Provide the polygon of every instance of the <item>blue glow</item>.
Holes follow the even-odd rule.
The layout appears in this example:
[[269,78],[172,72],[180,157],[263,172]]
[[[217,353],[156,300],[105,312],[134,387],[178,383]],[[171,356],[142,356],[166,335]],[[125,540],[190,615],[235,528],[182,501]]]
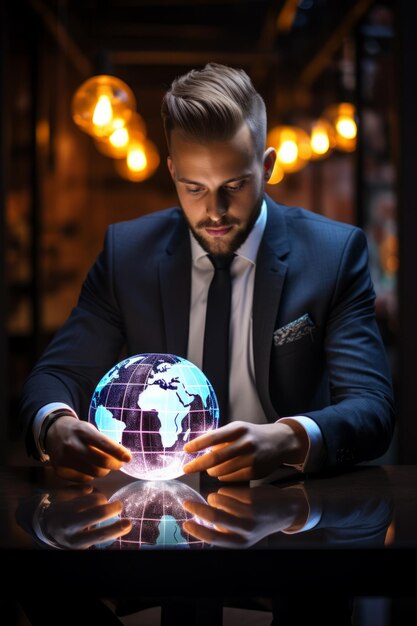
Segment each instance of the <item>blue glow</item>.
[[98,383],[91,400],[88,419],[103,433],[132,451],[132,461],[121,468],[126,473],[145,480],[165,480],[183,475],[183,465],[202,453],[186,454],[182,447],[187,441],[218,427],[219,409],[215,392],[203,372],[187,359],[170,354],[148,353],[129,357],[111,368]]

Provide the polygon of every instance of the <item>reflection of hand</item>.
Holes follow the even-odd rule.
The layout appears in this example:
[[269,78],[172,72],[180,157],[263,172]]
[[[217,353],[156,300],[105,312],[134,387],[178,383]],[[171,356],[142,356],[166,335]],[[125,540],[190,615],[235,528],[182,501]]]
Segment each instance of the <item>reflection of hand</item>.
[[221,480],[232,481],[246,481],[263,478],[278,468],[283,463],[301,463],[304,459],[307,445],[306,434],[303,428],[289,425],[283,422],[259,425],[240,421],[234,421],[214,431],[209,432],[187,443],[183,449],[188,453],[198,452],[209,448],[205,453],[184,466],[183,470],[187,474],[194,472],[207,470],[208,474]]
[[117,501],[110,503],[104,495],[87,486],[81,487],[74,487],[57,491],[48,496],[49,505],[41,508],[42,512],[38,519],[39,526],[48,543],[60,548],[81,549],[87,549],[96,544],[115,539],[128,533],[131,529],[131,524],[129,520],[124,518],[109,522],[121,513],[123,507],[121,502]]
[[63,416],[54,422],[48,430],[46,442],[46,450],[49,455],[51,463],[59,477],[78,482],[88,482],[97,477],[103,477],[111,471],[120,469],[123,463],[131,460],[131,455],[128,450],[100,432],[90,423],[67,416]]
[[252,488],[248,487],[235,487],[221,488],[216,492],[209,495],[207,499],[208,505],[194,501],[183,501],[183,507],[198,518],[202,520],[201,524],[194,520],[187,521],[183,524],[185,530],[200,540],[222,547],[249,547],[255,544],[268,535],[282,531],[295,531],[303,526],[308,516],[309,509],[304,490],[300,484],[284,488],[268,485]]

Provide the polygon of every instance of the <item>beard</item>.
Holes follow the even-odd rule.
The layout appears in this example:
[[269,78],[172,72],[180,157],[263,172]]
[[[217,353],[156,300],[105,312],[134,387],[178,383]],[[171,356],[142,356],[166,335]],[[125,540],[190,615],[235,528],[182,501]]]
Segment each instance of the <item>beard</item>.
[[237,230],[231,240],[226,243],[222,241],[217,242],[215,237],[208,239],[199,232],[205,228],[216,227],[239,226],[241,222],[236,218],[229,217],[226,212],[224,216],[219,220],[215,222],[211,219],[201,220],[195,227],[191,224],[186,214],[182,212],[195,239],[207,253],[216,256],[229,256],[237,251],[241,245],[245,242],[258,218],[263,200],[263,193],[258,199],[250,216],[245,226]]

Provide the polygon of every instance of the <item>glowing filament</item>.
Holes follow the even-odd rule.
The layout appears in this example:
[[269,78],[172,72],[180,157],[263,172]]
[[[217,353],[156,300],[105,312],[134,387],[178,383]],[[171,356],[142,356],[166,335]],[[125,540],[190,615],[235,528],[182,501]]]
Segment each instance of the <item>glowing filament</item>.
[[92,120],[95,126],[103,127],[110,123],[112,119],[113,115],[112,105],[108,96],[106,95],[100,95],[98,99],[97,103],[94,109]]

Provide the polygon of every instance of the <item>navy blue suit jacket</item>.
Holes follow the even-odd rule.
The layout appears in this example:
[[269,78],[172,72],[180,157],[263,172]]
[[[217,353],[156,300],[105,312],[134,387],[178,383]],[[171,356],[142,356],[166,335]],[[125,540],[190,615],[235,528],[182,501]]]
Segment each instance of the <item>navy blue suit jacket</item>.
[[[366,238],[362,230],[347,224],[333,221],[303,209],[278,205],[266,196],[268,211],[267,223],[257,257],[253,304],[253,342],[256,385],[265,414],[270,422],[284,416],[305,415],[315,420],[322,432],[327,453],[327,466],[339,466],[376,458],[385,452],[392,438],[394,415],[390,372],[374,313],[374,292],[369,272]],[[30,424],[36,412],[45,403],[60,401],[71,405],[81,417],[86,418],[92,394],[101,377],[123,356],[151,352],[169,353],[187,357],[191,277],[191,254],[188,227],[179,208],[173,208],[109,226],[103,249],[85,280],[77,306],[36,365],[22,389],[21,416],[29,452],[36,455]],[[306,314],[314,324],[310,333],[293,342],[274,345],[273,331]]]

